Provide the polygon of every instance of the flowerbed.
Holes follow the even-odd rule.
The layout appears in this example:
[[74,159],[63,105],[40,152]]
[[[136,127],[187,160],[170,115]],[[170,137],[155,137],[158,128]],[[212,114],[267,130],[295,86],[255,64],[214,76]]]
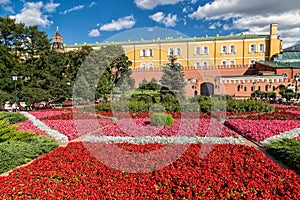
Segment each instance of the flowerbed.
[[108,124],[112,123],[113,122],[109,119],[88,119],[84,120],[77,119],[79,120],[40,120],[44,123],[50,127],[50,128],[55,130],[68,137],[69,141],[70,140],[77,138],[81,136],[89,133],[95,130],[99,129]]
[[[7,199],[129,199],[195,199],[199,198],[220,199],[255,199],[297,199],[300,195],[300,180],[293,171],[283,169],[274,163],[261,152],[252,147],[237,145],[215,145],[212,151],[202,158],[198,157],[202,144],[191,145],[183,155],[166,167],[147,173],[132,173],[117,170],[105,165],[90,154],[82,143],[69,143],[67,147],[61,147],[36,160],[29,165],[15,170],[6,177],[0,177],[0,199]],[[107,149],[107,153],[102,151],[101,156],[105,153],[109,156],[118,158],[126,164],[126,158],[122,155],[111,155],[108,144],[90,144],[100,146],[103,150]],[[140,146],[123,144],[127,150],[138,151]],[[139,166],[144,163],[127,162],[131,166]],[[169,156],[161,156],[158,162],[164,162]],[[156,150],[162,146],[151,145],[151,149]],[[140,148],[145,149],[145,145]]]
[[137,137],[142,136],[195,136],[206,137],[228,137],[232,136],[238,138],[237,134],[223,125],[223,124],[216,120],[212,119],[201,119],[197,120],[193,119],[183,119],[181,120],[175,118],[173,126],[150,126],[150,119],[144,118],[139,118],[137,119],[126,119],[118,120],[117,122],[109,124],[101,129],[100,131],[92,133],[95,136],[103,136],[101,135],[110,136],[133,136]]
[[264,140],[273,136],[278,135],[284,132],[289,131],[296,128],[300,128],[300,121],[296,120],[256,120],[236,119],[232,119],[225,121],[225,125],[231,128],[237,132],[257,142],[260,142]]
[[25,120],[27,121],[16,123],[15,125],[19,126],[18,127],[18,129],[16,130],[21,131],[34,131],[35,133],[39,133],[43,135],[45,135],[45,131],[43,131],[36,127],[31,120]]

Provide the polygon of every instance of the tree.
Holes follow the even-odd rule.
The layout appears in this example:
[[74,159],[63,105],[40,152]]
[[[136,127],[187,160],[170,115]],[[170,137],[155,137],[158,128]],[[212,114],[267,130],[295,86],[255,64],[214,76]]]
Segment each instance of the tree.
[[152,91],[158,90],[160,89],[160,85],[159,85],[157,80],[154,78],[153,77],[149,83],[145,78],[144,78],[142,82],[139,85],[139,89],[148,90],[154,90]]
[[178,59],[174,56],[173,51],[172,51],[169,56],[169,62],[167,65],[163,67],[163,73],[162,77],[160,81],[163,87],[161,88],[166,88],[175,94],[179,100],[184,100],[185,98],[185,89],[184,91],[185,85],[186,85],[182,67],[180,64],[175,62]]

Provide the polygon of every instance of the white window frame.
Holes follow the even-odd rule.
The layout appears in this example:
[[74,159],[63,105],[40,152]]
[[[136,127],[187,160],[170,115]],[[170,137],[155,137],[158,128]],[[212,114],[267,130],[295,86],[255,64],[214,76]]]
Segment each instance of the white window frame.
[[231,54],[235,54],[236,52],[236,45],[232,44],[231,46],[230,44],[230,52]]
[[148,55],[148,57],[153,57],[153,49],[148,49],[147,53]]
[[153,63],[151,61],[148,65],[148,69],[153,69]]
[[195,67],[197,68],[201,66],[201,63],[198,61],[195,62]]
[[141,49],[140,52],[140,57],[146,57],[146,50],[145,49]]
[[265,44],[264,43],[260,43],[258,46],[258,51],[261,52],[265,52]]
[[228,46],[226,45],[222,45],[221,48],[221,53],[223,54],[227,54],[228,52]]
[[175,55],[174,52],[175,54],[174,49],[175,48],[171,47],[169,48],[168,49],[168,55],[169,57],[171,55],[171,51],[173,51],[173,55]]
[[208,62],[206,61],[204,61],[203,64],[204,67],[208,67]]
[[253,43],[249,45],[249,53],[256,53],[256,44]]
[[182,49],[180,47],[176,47],[176,54],[177,56],[181,56],[182,54]]
[[208,55],[209,53],[209,47],[207,46],[203,46],[203,53],[204,55]]
[[228,65],[228,61],[226,60],[222,60],[221,63],[222,66],[227,66]]
[[236,65],[236,61],[234,60],[230,60],[229,63],[229,65],[234,66],[232,65]]
[[200,46],[196,46],[194,49],[194,55],[201,55],[201,47]]
[[145,63],[141,63],[140,66],[141,69],[146,69],[146,64]]
[[255,59],[251,59],[250,61],[249,59],[249,64],[255,64],[256,60]]

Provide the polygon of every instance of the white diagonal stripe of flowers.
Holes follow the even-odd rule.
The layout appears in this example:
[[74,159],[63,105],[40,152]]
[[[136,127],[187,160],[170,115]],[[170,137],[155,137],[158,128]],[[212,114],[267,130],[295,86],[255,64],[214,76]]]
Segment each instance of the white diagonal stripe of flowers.
[[219,137],[202,137],[180,136],[170,136],[166,137],[162,136],[145,136],[141,137],[115,136],[87,136],[82,139],[85,142],[94,142],[115,143],[121,143],[126,142],[134,144],[141,144],[154,143],[167,144],[171,143],[180,144],[195,144],[200,143],[219,144],[244,144],[244,142],[241,138],[227,137],[217,138]]
[[57,131],[52,129],[48,126],[42,122],[40,120],[36,119],[36,117],[32,115],[27,112],[19,112],[21,113],[30,120],[32,121],[35,126],[44,131],[45,131],[46,134],[53,138],[58,142],[67,142],[69,141],[67,136],[64,135]]
[[277,140],[286,139],[284,138],[288,139],[292,139],[297,137],[300,136],[300,128],[297,128],[293,129],[289,131],[284,132],[278,135],[273,136],[265,139],[266,140],[261,141],[260,143],[266,146],[269,145],[270,142],[274,140]]

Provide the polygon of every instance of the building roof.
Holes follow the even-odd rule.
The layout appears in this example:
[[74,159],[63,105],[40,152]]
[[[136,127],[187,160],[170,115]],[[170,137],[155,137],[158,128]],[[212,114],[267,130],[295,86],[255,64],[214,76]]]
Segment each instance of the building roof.
[[283,52],[279,54],[273,59],[274,61],[275,62],[287,63],[296,62],[300,62],[300,52]]
[[284,52],[300,52],[300,44],[297,44],[295,45],[284,49]]
[[283,62],[273,61],[275,62],[271,61],[259,61],[256,63],[258,63],[274,68],[300,68],[300,62]]
[[58,30],[58,26],[57,25],[55,36],[60,36],[61,38],[61,35]]
[[160,39],[160,38],[149,40],[132,41],[127,41],[111,42],[105,41],[107,42],[99,43],[97,42],[93,44],[89,44],[85,43],[83,44],[79,44],[75,43],[74,45],[64,45],[68,48],[76,47],[81,46],[101,46],[114,44],[117,45],[124,45],[143,44],[149,44],[158,43],[156,44],[167,43],[186,42],[196,42],[205,41],[232,40],[250,39],[259,38],[267,38],[271,37],[268,35],[246,34],[248,35],[241,34],[239,35],[220,36],[208,37],[209,36],[204,37],[200,37],[186,38],[180,37],[175,39],[171,37],[168,37],[164,40]]

